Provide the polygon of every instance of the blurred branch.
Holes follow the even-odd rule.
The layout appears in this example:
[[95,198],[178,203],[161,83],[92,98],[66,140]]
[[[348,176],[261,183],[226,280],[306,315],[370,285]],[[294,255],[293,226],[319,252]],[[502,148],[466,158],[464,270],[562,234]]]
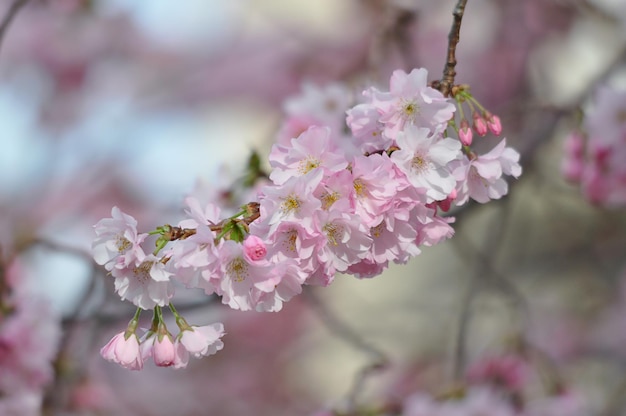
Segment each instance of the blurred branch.
[[467,0],[459,0],[453,12],[454,21],[449,34],[448,41],[447,59],[444,67],[442,80],[433,82],[433,88],[438,89],[444,96],[448,97],[451,92],[456,74],[455,68],[457,63],[456,56],[456,49],[457,45],[460,40],[460,30],[463,16]]
[[528,307],[524,298],[510,282],[493,267],[492,259],[496,256],[506,230],[509,216],[511,211],[510,197],[501,202],[501,213],[498,220],[498,224],[494,224],[489,229],[494,230],[485,244],[485,249],[481,250],[474,247],[460,235],[456,235],[452,241],[461,255],[476,262],[475,268],[470,278],[466,292],[462,300],[458,326],[454,346],[451,378],[455,382],[462,381],[462,374],[466,365],[466,347],[468,330],[472,315],[471,307],[476,297],[487,283],[495,287],[514,301],[517,309],[522,311],[526,322],[528,318]]
[[7,31],[10,25],[22,7],[26,5],[29,0],[15,0],[11,5],[8,10],[4,17],[0,23],[0,50]]
[[371,362],[365,366],[356,374],[351,388],[347,396],[346,413],[351,414],[355,411],[357,395],[362,391],[365,381],[372,375],[384,369],[388,365],[388,360],[385,354],[370,344],[365,340],[355,331],[337,318],[318,298],[311,290],[304,290],[302,293],[319,317],[323,324],[335,335],[349,344],[353,347],[365,353],[371,357]]
[[411,25],[416,19],[416,12],[393,7],[387,3],[383,3],[384,10],[374,10],[373,13],[378,13],[382,15],[381,22],[378,30],[372,39],[368,55],[368,61],[369,71],[373,79],[378,79],[380,70],[384,63],[389,57],[392,47],[396,45],[404,65],[411,66],[408,61],[411,55],[410,50],[411,42],[409,38],[409,30]]

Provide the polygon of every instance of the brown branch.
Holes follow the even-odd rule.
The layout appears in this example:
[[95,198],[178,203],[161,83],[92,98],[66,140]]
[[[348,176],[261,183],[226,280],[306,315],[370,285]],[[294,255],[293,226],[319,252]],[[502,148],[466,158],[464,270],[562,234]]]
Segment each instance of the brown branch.
[[439,90],[446,97],[450,96],[454,82],[456,74],[455,68],[457,63],[456,56],[456,49],[457,45],[460,40],[460,30],[463,16],[467,0],[459,0],[453,12],[454,20],[448,38],[448,46],[446,63],[444,67],[442,80],[432,82],[432,87]]
[[0,50],[5,36],[8,29],[10,25],[21,8],[26,5],[29,0],[15,0],[11,5],[0,24]]
[[355,375],[354,380],[346,399],[346,409],[347,414],[353,414],[355,410],[357,396],[362,390],[366,380],[372,375],[386,368],[388,364],[388,360],[385,354],[370,344],[355,331],[335,316],[318,298],[311,290],[303,290],[302,294],[312,307],[326,327],[335,335],[357,349],[367,354],[371,357],[370,363],[361,368],[359,372]]

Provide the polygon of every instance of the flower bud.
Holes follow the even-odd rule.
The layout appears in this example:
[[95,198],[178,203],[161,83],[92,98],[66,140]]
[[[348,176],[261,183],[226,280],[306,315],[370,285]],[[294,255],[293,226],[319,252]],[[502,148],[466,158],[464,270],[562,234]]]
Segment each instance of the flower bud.
[[487,126],[486,121],[482,116],[475,112],[473,114],[473,126],[474,132],[475,130],[477,134],[482,137],[486,135],[488,130]]
[[502,130],[501,122],[499,117],[495,115],[489,114],[487,116],[487,125],[489,129],[494,135],[498,136],[501,134]]
[[176,357],[176,353],[174,345],[169,334],[165,334],[161,339],[156,339],[152,350],[153,356],[154,361],[157,366],[164,367],[168,367],[173,365],[175,361]]
[[464,146],[470,146],[472,142],[473,136],[472,130],[470,129],[469,124],[464,118],[461,123],[461,126],[459,130],[459,136],[460,140]]
[[140,353],[139,345],[139,341],[137,337],[133,332],[127,339],[124,331],[114,336],[100,351],[102,357],[109,361],[117,363],[126,368],[133,370],[141,370],[143,367],[143,360]]
[[249,235],[243,242],[244,250],[244,254],[247,260],[251,262],[255,262],[264,259],[267,253],[267,250],[263,240],[258,237],[253,235]]

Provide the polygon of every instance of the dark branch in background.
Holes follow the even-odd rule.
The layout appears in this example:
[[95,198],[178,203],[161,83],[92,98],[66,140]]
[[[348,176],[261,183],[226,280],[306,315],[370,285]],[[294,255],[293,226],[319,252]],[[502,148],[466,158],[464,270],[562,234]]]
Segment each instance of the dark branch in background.
[[363,352],[370,356],[371,361],[356,374],[351,388],[347,396],[346,410],[347,414],[353,414],[356,409],[356,402],[357,396],[363,389],[364,384],[369,376],[384,369],[389,364],[385,354],[370,344],[351,328],[337,318],[317,297],[311,290],[304,290],[302,294],[312,307],[323,323],[332,333],[358,350]]
[[15,0],[11,5],[0,24],[0,49],[1,51],[2,44],[7,30],[15,17],[21,8],[26,5],[29,0]]
[[456,48],[460,38],[460,30],[463,16],[467,0],[459,0],[453,12],[454,19],[452,27],[449,34],[448,43],[447,57],[443,72],[443,78],[439,81],[435,81],[432,83],[432,87],[439,90],[446,97],[450,96],[454,82],[456,74],[455,68],[457,63],[456,56]]
[[471,320],[471,307],[478,294],[489,284],[495,287],[514,301],[518,310],[524,314],[524,324],[528,319],[529,312],[525,299],[508,280],[497,272],[493,266],[491,258],[495,258],[504,238],[511,213],[511,199],[508,198],[500,202],[501,206],[498,222],[491,227],[492,232],[488,237],[483,250],[473,248],[469,242],[465,241],[458,234],[452,241],[454,245],[464,257],[474,260],[476,265],[468,283],[467,291],[462,300],[458,326],[454,343],[454,347],[452,367],[452,377],[455,382],[462,382],[466,363],[466,347],[468,330]]

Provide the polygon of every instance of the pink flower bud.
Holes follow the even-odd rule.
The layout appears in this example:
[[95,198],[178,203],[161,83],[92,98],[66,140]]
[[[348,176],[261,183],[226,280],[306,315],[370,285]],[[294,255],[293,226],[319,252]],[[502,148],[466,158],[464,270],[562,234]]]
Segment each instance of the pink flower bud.
[[464,146],[470,146],[472,142],[473,136],[472,130],[470,129],[469,124],[465,119],[461,121],[461,126],[459,130],[459,136],[460,140]]
[[152,350],[154,362],[157,366],[164,367],[172,366],[174,364],[176,357],[176,351],[173,343],[169,335],[165,335],[160,341],[158,338],[156,339]]
[[244,250],[244,254],[247,260],[251,262],[258,261],[264,259],[267,253],[266,247],[263,241],[258,237],[253,235],[249,235],[243,242]]
[[488,114],[487,119],[487,125],[489,129],[494,135],[499,136],[502,132],[502,128],[500,119],[497,115]]
[[486,122],[486,120],[481,116],[478,113],[474,112],[473,115],[473,126],[474,132],[475,130],[477,134],[482,137],[486,135],[488,130]]
[[117,363],[128,369],[135,370],[141,370],[143,367],[143,360],[140,353],[139,345],[139,341],[137,337],[134,333],[126,340],[124,331],[114,336],[100,351],[102,357],[109,361]]

